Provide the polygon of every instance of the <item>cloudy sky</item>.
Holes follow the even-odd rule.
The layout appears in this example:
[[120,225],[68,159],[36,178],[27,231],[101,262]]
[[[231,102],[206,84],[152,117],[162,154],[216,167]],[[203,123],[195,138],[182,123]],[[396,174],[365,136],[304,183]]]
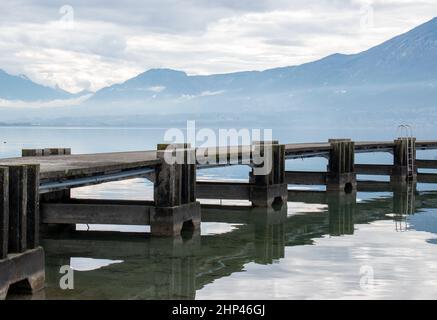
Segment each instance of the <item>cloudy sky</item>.
[[85,89],[95,90],[117,82],[121,82],[150,68],[165,67],[183,70],[190,74],[205,74],[249,70],[259,70],[308,62],[336,52],[347,53],[359,52],[412,28],[437,16],[437,0],[195,0],[127,0],[123,1],[101,0],[58,1],[52,0],[1,0],[0,5],[0,68],[12,74],[25,74],[34,81],[76,92]]

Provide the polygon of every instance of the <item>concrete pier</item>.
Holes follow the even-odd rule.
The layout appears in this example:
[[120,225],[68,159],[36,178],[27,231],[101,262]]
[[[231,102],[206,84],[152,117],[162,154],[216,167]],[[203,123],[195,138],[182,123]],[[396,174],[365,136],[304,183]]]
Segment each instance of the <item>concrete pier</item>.
[[270,207],[273,205],[281,206],[287,202],[288,195],[287,186],[285,182],[285,146],[278,144],[278,141],[262,141],[254,143],[254,149],[255,157],[259,155],[265,158],[263,164],[253,164],[249,179],[251,185],[250,192],[250,200],[254,207]]
[[357,186],[356,175],[354,168],[354,143],[349,139],[330,139],[329,141],[331,148],[329,155],[328,170],[326,183],[327,191],[333,191],[338,192],[351,193],[355,191]]
[[390,181],[394,183],[405,183],[409,181],[417,181],[417,167],[415,163],[416,159],[416,138],[399,138],[394,140],[393,157],[393,167],[392,172],[390,177]]
[[[158,145],[157,157],[161,160],[161,164],[156,167],[154,189],[154,195],[155,207],[151,210],[150,221],[151,231],[152,235],[165,236],[172,236],[180,234],[183,228],[199,229],[201,220],[200,211],[200,203],[196,201],[196,174],[195,151],[188,145],[172,144],[174,145]],[[174,163],[169,163],[169,159],[173,159]]]

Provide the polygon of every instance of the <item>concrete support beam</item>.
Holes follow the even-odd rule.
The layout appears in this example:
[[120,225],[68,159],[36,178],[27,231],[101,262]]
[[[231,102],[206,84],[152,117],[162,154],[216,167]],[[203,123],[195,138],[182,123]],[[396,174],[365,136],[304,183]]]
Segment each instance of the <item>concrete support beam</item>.
[[124,202],[119,204],[102,202],[93,203],[41,203],[41,213],[42,223],[49,224],[109,224],[132,225],[150,225],[150,212],[154,205],[145,205],[140,202],[133,201],[129,203]]
[[327,191],[331,191],[349,193],[356,191],[356,174],[354,168],[354,143],[349,139],[330,139],[329,142],[331,146],[329,157],[327,180]]
[[302,202],[314,204],[326,204],[327,202],[327,193],[324,191],[318,191],[298,190],[288,190],[288,200],[292,202]]
[[416,159],[415,163],[417,168],[428,169],[437,169],[437,160],[426,160]]
[[390,165],[368,164],[355,164],[355,173],[358,175],[385,175],[390,176],[392,172],[394,166]]
[[198,199],[216,199],[239,200],[249,200],[251,187],[249,183],[239,182],[230,182],[196,181],[196,194]]
[[184,225],[193,229],[198,229],[200,226],[200,203],[196,201],[196,173],[195,150],[191,149],[189,145],[183,144],[164,145],[160,144],[157,148],[157,157],[161,160],[161,164],[156,167],[155,175],[154,194],[155,208],[151,211],[150,218],[151,231],[152,235],[165,236],[175,236],[180,234]]
[[286,171],[285,174],[285,181],[287,184],[306,185],[324,185],[326,184],[327,174],[326,172],[320,172],[300,171]]
[[275,204],[281,205],[286,204],[288,196],[287,187],[285,180],[285,145],[278,144],[278,141],[262,141],[254,143],[254,157],[260,156],[264,158],[263,164],[252,164],[252,170],[249,179],[251,186],[250,199],[254,207],[269,207]]
[[393,190],[393,186],[390,182],[382,181],[368,181],[361,180],[357,181],[357,191],[364,192],[392,192]]
[[420,183],[437,183],[437,174],[429,173],[418,173],[417,176],[417,182]]
[[[416,155],[416,138],[399,138],[394,141],[393,155],[394,159],[393,169],[389,180],[393,183],[400,184],[404,184],[410,181],[416,181],[417,177],[417,166],[415,165]],[[409,166],[412,171],[412,175],[409,177]],[[409,159],[409,153],[413,162],[408,163]]]

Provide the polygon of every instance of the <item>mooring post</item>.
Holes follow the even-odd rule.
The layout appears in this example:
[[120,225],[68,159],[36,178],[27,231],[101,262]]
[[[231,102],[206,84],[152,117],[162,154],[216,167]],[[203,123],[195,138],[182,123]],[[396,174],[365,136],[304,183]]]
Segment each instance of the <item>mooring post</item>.
[[269,207],[273,205],[279,205],[286,204],[288,196],[287,184],[285,182],[285,146],[280,144],[275,140],[271,141],[257,141],[253,143],[252,158],[252,169],[249,180],[251,184],[250,199],[254,207]]
[[415,182],[417,179],[417,166],[415,165],[416,159],[416,138],[399,138],[394,140],[393,157],[393,167],[392,172],[390,178],[390,182],[397,184],[404,184],[408,182]]
[[328,168],[326,187],[327,191],[331,191],[349,193],[356,191],[357,184],[356,181],[356,174],[354,168],[354,142],[349,139],[329,139],[329,141],[331,148],[329,155]]
[[172,236],[179,235],[184,227],[186,227],[194,230],[200,227],[200,203],[196,201],[195,189],[196,177],[196,173],[195,150],[191,148],[189,144],[159,144],[157,147],[157,158],[161,160],[161,164],[156,167],[156,180],[154,184],[154,198],[155,206],[151,213],[151,231],[152,235],[167,236]]
[[0,260],[5,259],[7,256],[8,251],[9,235],[9,192],[8,194],[9,186],[9,171],[7,167],[0,167]]

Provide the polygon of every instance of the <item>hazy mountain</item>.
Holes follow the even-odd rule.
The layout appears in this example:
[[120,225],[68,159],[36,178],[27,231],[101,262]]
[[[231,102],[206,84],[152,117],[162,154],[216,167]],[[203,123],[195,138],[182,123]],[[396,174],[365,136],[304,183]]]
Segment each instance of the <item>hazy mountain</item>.
[[41,85],[34,82],[22,75],[18,76],[11,75],[0,69],[0,99],[9,100],[34,101],[44,101],[60,99],[67,99],[73,97],[73,95],[59,88],[53,88]]
[[[200,119],[204,121],[229,123],[234,121],[240,124],[245,122],[263,121],[270,124],[282,121],[286,124],[320,126],[322,122],[334,127],[340,122],[349,124],[361,122],[365,126],[373,125],[384,126],[389,122],[394,126],[402,122],[412,123],[422,127],[428,126],[434,128],[437,114],[437,17],[425,24],[361,53],[348,55],[334,54],[320,60],[302,65],[264,70],[202,76],[189,76],[185,72],[168,69],[152,69],[122,83],[101,89],[80,105],[58,108],[32,110],[8,108],[0,109],[0,117],[9,121],[19,119],[27,122],[66,124],[156,125],[189,119]],[[27,79],[0,73],[0,98],[28,100],[35,99],[50,99],[69,96],[66,92],[37,85]]]
[[255,71],[203,76],[189,76],[184,72],[167,69],[152,69],[122,83],[111,86],[98,91],[91,101],[104,101],[156,99],[204,97],[224,94],[268,93],[298,89],[325,86],[350,86],[399,84],[403,85],[408,83],[427,82],[435,83],[437,79],[437,18],[434,19],[408,32],[361,53],[349,55],[335,54],[314,62],[296,66],[271,69],[260,72]]

